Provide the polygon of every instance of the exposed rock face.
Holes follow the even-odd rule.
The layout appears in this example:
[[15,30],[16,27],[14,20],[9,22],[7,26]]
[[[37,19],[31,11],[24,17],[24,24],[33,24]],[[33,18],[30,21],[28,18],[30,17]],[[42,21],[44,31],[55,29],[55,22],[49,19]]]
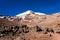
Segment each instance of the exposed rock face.
[[[25,18],[14,16],[16,17],[12,17],[10,18],[9,16],[10,20],[7,20],[9,18],[5,19],[7,18],[2,18],[1,16],[0,21],[0,40],[60,40],[60,13],[49,15],[41,15],[35,14],[31,12],[27,14],[23,17]],[[14,20],[11,21],[12,18]]]

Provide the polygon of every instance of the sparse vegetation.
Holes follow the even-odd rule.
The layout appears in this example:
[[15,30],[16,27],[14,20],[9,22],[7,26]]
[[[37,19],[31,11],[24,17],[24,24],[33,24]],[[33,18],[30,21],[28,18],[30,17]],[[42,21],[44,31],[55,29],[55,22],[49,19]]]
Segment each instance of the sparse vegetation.
[[36,32],[40,32],[43,31],[40,27],[36,26]]

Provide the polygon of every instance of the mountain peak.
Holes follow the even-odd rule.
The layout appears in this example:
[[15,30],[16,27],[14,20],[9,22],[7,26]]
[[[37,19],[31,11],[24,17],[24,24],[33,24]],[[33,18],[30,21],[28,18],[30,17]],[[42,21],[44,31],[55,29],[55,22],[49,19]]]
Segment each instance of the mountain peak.
[[28,10],[28,11],[21,13],[17,15],[16,16],[24,19],[27,14],[30,14],[31,16],[36,15],[46,15],[46,14],[38,12],[33,12],[32,10]]
[[28,10],[27,12],[26,10],[26,14],[33,13],[33,11],[32,10]]
[[29,14],[34,14],[43,15],[47,15],[45,13],[35,12],[31,11],[33,10],[28,10],[28,11],[21,13],[15,16],[19,16]]
[[30,10],[27,11],[22,13],[21,13],[15,16],[19,16],[29,14],[34,12]]

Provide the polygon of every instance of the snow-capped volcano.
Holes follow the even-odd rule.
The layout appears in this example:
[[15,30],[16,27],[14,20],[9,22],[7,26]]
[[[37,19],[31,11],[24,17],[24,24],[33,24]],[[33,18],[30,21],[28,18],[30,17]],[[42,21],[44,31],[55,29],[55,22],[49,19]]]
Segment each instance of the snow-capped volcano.
[[35,12],[34,12],[30,10],[27,11],[19,14],[15,15],[18,16],[29,14],[31,13],[34,14],[43,15],[47,15],[45,13]]
[[32,13],[34,13],[30,10],[16,15],[18,17],[26,18],[25,17],[26,15]]
[[[36,14],[39,15],[46,15],[46,14],[38,12],[34,12],[30,10],[27,11],[16,15],[18,17],[26,18],[24,17],[28,14],[35,14],[36,16]],[[32,15],[32,16],[33,16],[34,15]]]

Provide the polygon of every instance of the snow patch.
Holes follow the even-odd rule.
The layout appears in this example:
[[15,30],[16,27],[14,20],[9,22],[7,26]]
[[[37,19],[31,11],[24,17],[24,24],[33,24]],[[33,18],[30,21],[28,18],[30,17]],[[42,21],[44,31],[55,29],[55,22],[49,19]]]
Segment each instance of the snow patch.
[[4,18],[6,16],[0,16],[0,18]]
[[23,18],[24,19],[27,13],[28,14],[29,14],[33,11],[29,10],[28,11],[21,13],[15,16]]
[[40,15],[47,15],[45,13],[35,12],[34,11],[35,14]]
[[[28,11],[21,13],[15,16],[22,18],[23,20],[27,14],[32,14],[43,15],[47,15],[45,13],[35,12],[34,12],[30,10],[29,9]],[[30,16],[35,16],[33,15],[32,15]]]

